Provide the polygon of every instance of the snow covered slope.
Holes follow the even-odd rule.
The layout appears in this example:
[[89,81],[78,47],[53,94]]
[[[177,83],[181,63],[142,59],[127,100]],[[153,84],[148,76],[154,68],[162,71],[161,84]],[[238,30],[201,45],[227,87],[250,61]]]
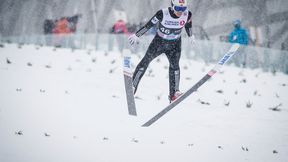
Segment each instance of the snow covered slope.
[[[86,50],[56,49],[49,47],[39,47],[31,45],[22,45],[5,44],[0,49],[0,162],[7,162],[95,162],[189,162],[193,161],[202,162],[284,162],[288,161],[288,76],[281,73],[264,73],[260,70],[239,69],[232,66],[226,66],[194,94],[180,104],[149,128],[143,128],[140,126],[168,104],[168,60],[162,55],[151,64],[139,86],[136,101],[138,113],[138,117],[130,117],[127,111],[123,79],[121,54],[117,52],[110,52]],[[183,60],[181,62],[181,87],[183,91],[198,81],[214,65],[206,65],[200,61]],[[139,57],[134,56],[133,61],[135,65],[139,62]]]

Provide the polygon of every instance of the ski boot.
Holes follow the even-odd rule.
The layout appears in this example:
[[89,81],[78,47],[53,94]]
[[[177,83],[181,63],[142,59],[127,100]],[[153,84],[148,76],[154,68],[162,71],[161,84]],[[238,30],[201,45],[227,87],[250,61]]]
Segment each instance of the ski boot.
[[174,101],[183,94],[183,93],[178,90],[178,91],[175,92],[173,96],[169,96],[169,100],[171,104],[173,101]]

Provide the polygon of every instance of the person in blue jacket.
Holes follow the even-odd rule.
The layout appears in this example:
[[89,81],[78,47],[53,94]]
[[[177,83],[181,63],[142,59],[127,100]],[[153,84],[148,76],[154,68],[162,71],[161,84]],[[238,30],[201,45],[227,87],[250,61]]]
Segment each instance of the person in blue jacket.
[[239,68],[242,64],[242,66],[244,69],[247,65],[247,54],[245,48],[248,45],[249,41],[248,34],[246,30],[247,29],[241,28],[241,22],[240,20],[236,20],[233,22],[234,28],[234,30],[230,33],[229,38],[229,42],[232,43],[238,43],[242,45],[240,49],[239,51],[238,49],[238,55],[236,55],[233,59],[233,61]]
[[234,27],[235,27],[233,31],[230,33],[229,38],[229,42],[232,43],[238,43],[242,45],[248,45],[248,39],[249,41],[248,35],[246,29],[242,28],[241,27],[241,21],[239,20],[235,20],[233,23]]

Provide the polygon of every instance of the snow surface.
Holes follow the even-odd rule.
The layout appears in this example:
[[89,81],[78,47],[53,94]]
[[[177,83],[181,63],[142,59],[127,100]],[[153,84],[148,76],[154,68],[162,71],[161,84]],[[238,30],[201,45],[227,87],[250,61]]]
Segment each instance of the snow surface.
[[[242,69],[227,65],[209,81],[197,91],[151,126],[146,129],[140,126],[165,107],[168,103],[168,62],[165,56],[161,56],[151,63],[139,86],[136,100],[138,117],[129,116],[126,104],[122,67],[121,53],[87,50],[55,49],[51,47],[42,47],[31,45],[4,44],[0,49],[0,162],[7,162],[107,162],[196,162],[288,162],[288,76],[281,73],[265,73],[258,69],[254,70]],[[214,65],[206,65],[200,61],[196,61],[181,59],[181,91],[187,89],[205,75]],[[141,57],[134,55],[132,61],[136,65]]]

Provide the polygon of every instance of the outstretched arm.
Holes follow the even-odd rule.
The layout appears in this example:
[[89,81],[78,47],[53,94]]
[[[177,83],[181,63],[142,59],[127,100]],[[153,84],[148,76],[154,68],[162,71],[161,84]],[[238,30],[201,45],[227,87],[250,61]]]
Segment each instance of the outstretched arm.
[[192,26],[192,13],[189,11],[188,19],[186,24],[185,25],[185,29],[187,34],[189,38],[190,43],[193,45],[197,44],[196,43],[195,36],[193,35]]
[[185,29],[188,36],[189,37],[191,37],[193,35],[192,28],[192,14],[189,10],[188,20],[186,24],[185,25]]
[[162,21],[163,17],[163,13],[162,10],[159,10],[145,25],[136,32],[136,36],[139,37],[145,34],[149,29],[155,25],[160,21]]

